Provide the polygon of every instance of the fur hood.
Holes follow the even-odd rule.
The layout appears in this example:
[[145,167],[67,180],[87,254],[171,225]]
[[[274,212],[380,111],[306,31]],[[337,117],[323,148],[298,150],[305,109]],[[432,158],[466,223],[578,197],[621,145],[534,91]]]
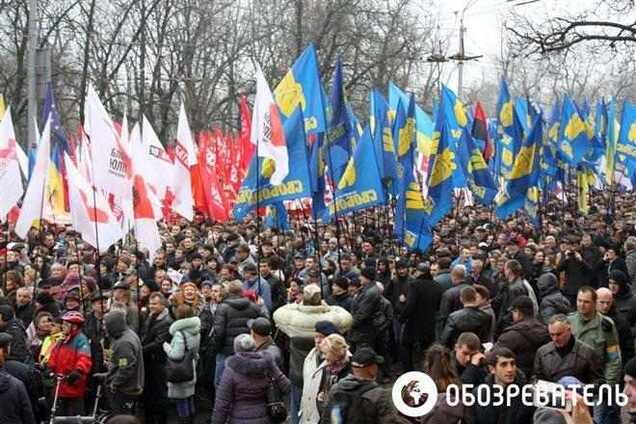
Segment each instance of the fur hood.
[[274,365],[272,357],[268,354],[263,352],[239,352],[228,358],[226,365],[235,372],[243,375],[256,377],[263,376],[272,369]]
[[201,322],[199,317],[195,316],[194,317],[184,318],[176,321],[171,324],[169,329],[169,333],[173,336],[180,331],[184,331],[190,333],[191,335],[195,335],[200,333],[201,326]]

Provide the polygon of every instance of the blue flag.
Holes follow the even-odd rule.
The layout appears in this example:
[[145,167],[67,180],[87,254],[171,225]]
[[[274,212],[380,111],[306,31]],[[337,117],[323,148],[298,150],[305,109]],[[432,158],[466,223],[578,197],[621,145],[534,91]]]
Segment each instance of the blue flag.
[[624,156],[624,160],[622,160],[630,170],[636,166],[636,107],[627,101],[624,100],[618,142],[616,146],[616,153],[620,156]]
[[355,140],[354,130],[347,108],[344,91],[342,73],[342,66],[340,57],[338,57],[334,71],[331,99],[331,116],[327,133],[325,139],[325,145],[327,150],[326,157],[329,170],[329,178],[336,182],[340,180],[351,155],[352,144],[352,139]]
[[334,201],[328,205],[327,216],[322,217],[326,221],[330,221],[336,213],[340,215],[383,204],[385,199],[377,160],[375,154],[373,143],[369,126],[367,125],[364,130],[354,153],[351,157],[335,191]]
[[326,101],[320,79],[316,50],[314,45],[310,44],[298,58],[274,91],[275,100],[285,118],[291,117],[298,105],[300,105],[305,119],[305,131],[308,136],[313,134],[326,132],[328,123],[326,117]]
[[[302,110],[298,109],[284,124],[285,137],[287,141],[289,160],[289,173],[280,185],[274,186],[269,182],[274,169],[272,161],[254,155],[248,173],[239,191],[233,214],[235,219],[241,220],[252,210],[256,207],[256,196],[258,187],[258,207],[264,207],[285,200],[292,200],[311,196],[311,187],[308,165],[307,148],[305,142],[305,135]],[[258,163],[259,170],[255,169]]]
[[574,103],[569,96],[565,96],[562,112],[560,127],[560,136],[557,146],[564,159],[569,165],[574,167],[582,161],[587,151],[590,146],[587,134],[587,128],[585,122],[581,117]]
[[265,228],[270,228],[277,229],[283,231],[287,231],[290,229],[287,211],[283,203],[281,202],[277,202],[273,204],[266,207],[266,214],[264,218],[263,223]]
[[[433,144],[438,146],[437,152],[432,159],[432,164],[429,168],[428,185],[428,200],[427,208],[429,212],[428,222],[432,227],[443,218],[453,207],[454,185],[454,179],[453,175],[457,172],[462,172],[457,165],[457,154],[455,150],[455,145],[450,134],[450,129],[447,121],[442,119],[442,114],[438,114],[438,118],[436,122],[436,130],[433,134]],[[445,100],[442,100],[441,106],[443,110]]]
[[496,153],[495,165],[498,175],[505,179],[510,172],[514,163],[514,160],[520,148],[524,138],[523,127],[519,116],[513,103],[506,80],[502,79],[501,82],[496,111],[497,128]]
[[370,127],[373,135],[374,145],[382,179],[387,182],[396,180],[397,176],[397,164],[392,133],[391,123],[389,117],[389,110],[386,101],[380,92],[375,88],[370,95],[370,104],[371,108],[370,123]]
[[538,186],[540,173],[540,150],[542,139],[543,129],[540,115],[535,120],[535,121],[528,137],[525,141],[515,159],[512,170],[502,192],[498,194],[496,213],[500,219],[505,219],[521,208],[526,207],[530,212],[531,217],[536,215],[536,207],[538,206],[539,196]]
[[469,188],[478,202],[487,206],[491,205],[497,193],[497,186],[480,149],[475,142],[470,132],[464,128],[458,147],[460,165],[466,176]]

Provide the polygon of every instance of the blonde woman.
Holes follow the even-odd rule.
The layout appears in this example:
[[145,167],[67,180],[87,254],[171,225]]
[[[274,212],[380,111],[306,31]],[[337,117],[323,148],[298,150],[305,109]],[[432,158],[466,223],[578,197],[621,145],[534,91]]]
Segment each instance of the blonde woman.
[[[301,423],[311,423],[328,422],[328,416],[327,406],[328,400],[327,396],[331,387],[351,373],[349,347],[344,338],[338,334],[331,334],[322,339],[318,344],[319,356],[322,360],[319,366],[313,371],[304,375],[303,386],[303,391],[301,403]],[[320,339],[319,335],[315,338]],[[309,367],[304,369],[307,371]]]

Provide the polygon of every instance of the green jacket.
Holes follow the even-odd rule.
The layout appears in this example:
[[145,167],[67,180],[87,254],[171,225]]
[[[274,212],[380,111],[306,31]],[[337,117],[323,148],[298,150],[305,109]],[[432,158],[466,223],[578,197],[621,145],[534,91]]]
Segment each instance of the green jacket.
[[568,314],[568,319],[572,327],[572,332],[576,337],[579,340],[593,348],[603,360],[604,364],[604,376],[607,384],[619,384],[621,377],[621,372],[622,368],[619,341],[616,327],[612,319],[599,313],[591,320],[586,322],[578,312]]

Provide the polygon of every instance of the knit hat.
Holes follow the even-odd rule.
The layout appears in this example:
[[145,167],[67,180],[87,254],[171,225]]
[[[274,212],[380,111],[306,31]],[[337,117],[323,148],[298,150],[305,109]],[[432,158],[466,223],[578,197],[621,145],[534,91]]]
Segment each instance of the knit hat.
[[241,334],[236,336],[233,343],[234,351],[238,353],[239,352],[248,352],[256,350],[256,346],[254,341],[249,334]]
[[315,325],[315,330],[316,332],[325,336],[328,336],[332,334],[339,334],[339,332],[336,326],[332,322],[328,321],[318,321]]
[[14,318],[14,313],[12,307],[9,305],[2,304],[4,305],[0,305],[0,317],[1,315],[3,321],[7,322]]

